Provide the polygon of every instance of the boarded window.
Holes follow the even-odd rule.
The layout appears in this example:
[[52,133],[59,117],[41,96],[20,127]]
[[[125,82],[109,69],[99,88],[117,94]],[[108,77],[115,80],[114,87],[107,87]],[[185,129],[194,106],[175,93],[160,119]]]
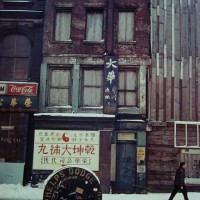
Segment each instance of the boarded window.
[[118,95],[118,106],[121,107],[133,107],[137,106],[137,84],[138,80],[137,75],[137,71],[136,71],[129,69],[120,69],[119,72],[119,78]]
[[15,113],[0,113],[0,158],[2,161],[9,162],[24,162],[25,160],[25,152],[26,132],[26,128],[27,124],[28,114],[20,113],[21,114]]
[[83,95],[82,96],[82,105],[85,106],[92,106],[96,107],[98,106],[102,106],[102,97],[103,79],[103,70],[101,69],[83,69],[83,73],[82,88]]
[[31,47],[29,39],[26,36],[18,34],[10,34],[3,38],[0,45],[0,53],[1,51],[0,58],[0,80],[26,80],[28,79],[28,75],[30,62],[30,51]]
[[56,12],[55,33],[55,40],[58,41],[65,41],[70,40],[71,23],[71,13],[67,11],[61,11],[57,10]]
[[103,16],[102,12],[98,11],[92,11],[91,13],[91,11],[87,13],[87,23],[86,36],[86,40],[95,41],[101,41],[102,39],[102,34],[103,20]]
[[119,16],[118,29],[118,41],[121,42],[130,42],[134,40],[134,12],[119,12]]
[[70,69],[64,69],[50,68],[49,73],[49,91],[48,96],[49,94],[48,101],[48,105],[51,106],[64,106],[71,105],[71,73]]

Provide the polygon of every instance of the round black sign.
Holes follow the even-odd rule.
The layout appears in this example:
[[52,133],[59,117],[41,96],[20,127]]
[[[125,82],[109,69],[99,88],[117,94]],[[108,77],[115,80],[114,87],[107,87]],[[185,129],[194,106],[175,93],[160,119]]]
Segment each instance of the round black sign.
[[44,190],[43,196],[43,200],[102,200],[102,192],[100,186],[100,184],[96,176],[91,171],[84,169],[86,168],[72,167],[67,167],[56,171],[49,177],[45,187]]

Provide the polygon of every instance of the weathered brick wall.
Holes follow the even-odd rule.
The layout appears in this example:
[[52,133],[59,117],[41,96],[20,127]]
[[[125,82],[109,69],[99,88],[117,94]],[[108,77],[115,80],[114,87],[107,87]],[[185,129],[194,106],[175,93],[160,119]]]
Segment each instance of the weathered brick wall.
[[[43,48],[44,56],[58,55],[77,54],[84,56],[88,55],[94,55],[103,57],[103,55],[105,52],[106,42],[106,37],[110,37],[107,40],[114,40],[114,52],[115,54],[123,57],[129,55],[140,61],[142,57],[143,58],[149,58],[150,44],[150,13],[148,5],[149,0],[127,0],[129,1],[115,0],[113,9],[114,15],[114,24],[110,24],[106,25],[108,15],[107,10],[107,0],[91,0],[85,1],[79,0],[67,1],[68,4],[72,3],[72,16],[71,35],[72,43],[56,43],[53,41],[54,33],[54,19],[56,3],[61,3],[64,1],[58,0],[57,1],[51,0],[46,1],[45,18],[45,24],[44,31],[45,29],[44,40],[44,46]],[[85,43],[86,21],[86,8],[83,3],[100,3],[104,4],[103,10],[104,10],[103,32],[103,36],[104,42],[98,44],[90,43]],[[118,11],[117,4],[123,9],[123,5],[128,5],[131,4],[136,4],[135,25],[135,38],[136,44],[126,45],[121,44],[117,44],[117,34],[118,26],[117,22],[118,18]],[[111,26],[114,31],[114,37],[107,32],[108,26]]]
[[148,143],[147,150],[147,187],[149,191],[156,192],[167,190],[171,189],[172,184],[173,186],[174,171],[175,171],[177,167],[179,162],[178,149],[174,149],[173,134],[173,127],[153,127],[153,131],[148,133],[147,142]]
[[[180,148],[174,147],[174,128],[173,123],[167,123],[167,126],[153,126],[152,131],[147,134],[147,144],[148,142],[147,151],[147,190],[153,192],[168,192],[172,190],[174,182],[175,172],[178,167],[182,157],[181,152],[184,148]],[[192,134],[191,137],[188,137],[188,141],[194,141],[195,137],[193,133],[197,129],[194,127],[190,127],[187,132]],[[178,136],[177,140],[185,141],[185,129],[181,128],[182,136]],[[195,189],[194,187],[189,187],[190,192]],[[187,164],[187,160],[183,160],[186,162]]]

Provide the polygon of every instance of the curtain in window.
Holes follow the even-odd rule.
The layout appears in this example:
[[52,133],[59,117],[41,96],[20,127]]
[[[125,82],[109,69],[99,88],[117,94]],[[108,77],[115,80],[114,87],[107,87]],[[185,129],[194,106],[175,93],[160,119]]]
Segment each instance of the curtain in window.
[[134,35],[134,12],[119,12],[119,16],[118,31],[118,41],[123,42],[128,42],[133,41]]
[[102,74],[103,74],[102,70],[84,70],[83,77],[83,106],[102,106],[102,84],[103,86],[102,78]]
[[102,13],[98,12],[93,12],[95,13],[91,12],[93,13],[88,13],[87,18],[87,26],[86,39],[92,41],[101,41],[102,39],[102,31],[103,21],[103,17]]
[[137,105],[137,73],[133,71],[119,71],[119,81],[118,98],[118,105],[121,106],[132,106],[132,107]]
[[57,11],[56,14],[55,32],[55,40],[58,41],[65,41],[70,40],[71,21],[71,13],[64,11]]
[[49,105],[52,106],[66,106],[70,104],[70,94],[69,96],[70,91],[70,87],[71,79],[70,70],[51,70],[50,78],[49,101]]

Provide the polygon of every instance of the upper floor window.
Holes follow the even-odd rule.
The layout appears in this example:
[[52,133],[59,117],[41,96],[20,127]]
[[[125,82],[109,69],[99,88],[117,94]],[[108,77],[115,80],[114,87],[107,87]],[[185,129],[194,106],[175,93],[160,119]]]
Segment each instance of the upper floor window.
[[138,85],[137,70],[130,69],[126,68],[128,69],[119,69],[119,78],[118,95],[118,103],[119,107],[136,107],[137,105],[137,91]]
[[49,68],[48,83],[48,106],[66,106],[71,104],[71,82],[71,72],[70,68],[63,68],[51,67]]
[[103,22],[103,13],[101,11],[97,10],[89,10],[87,13],[87,19],[86,36],[86,40],[91,41],[97,41],[97,42],[102,40],[102,36]]
[[82,88],[82,106],[91,106],[95,107],[102,106],[103,102],[102,100],[103,90],[103,69],[101,68],[83,68],[82,73],[82,85],[81,90]]
[[58,10],[60,9],[56,10],[55,28],[55,41],[67,41],[71,40],[70,36],[71,28],[71,12],[67,10]]
[[0,45],[0,80],[27,80],[28,78],[30,61],[30,57],[31,45],[29,40],[25,35],[19,34],[9,34],[1,40]]
[[130,42],[134,41],[134,12],[119,12],[118,21],[118,42]]

